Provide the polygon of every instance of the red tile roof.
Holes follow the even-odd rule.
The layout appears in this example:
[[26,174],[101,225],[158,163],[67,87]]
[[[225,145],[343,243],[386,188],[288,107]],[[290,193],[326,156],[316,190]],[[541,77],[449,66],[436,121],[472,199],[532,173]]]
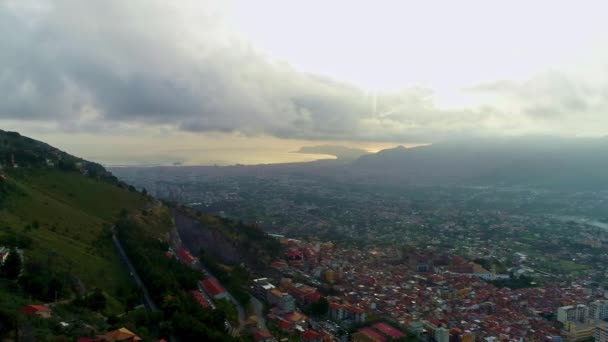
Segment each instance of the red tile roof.
[[191,291],[190,293],[193,298],[203,307],[206,308],[210,306],[206,299],[203,296],[200,292],[196,291]]
[[181,261],[186,264],[192,264],[196,262],[196,259],[192,256],[190,252],[184,249],[180,249],[177,253],[178,256]]
[[25,305],[20,311],[21,314],[27,315],[34,314],[38,312],[49,312],[52,310],[51,309],[45,306],[41,305]]
[[346,309],[351,312],[355,314],[361,314],[365,312],[366,311],[362,309],[354,306],[348,306]]
[[259,341],[268,339],[272,338],[272,335],[270,333],[263,331],[257,331],[253,336],[254,341]]
[[406,336],[404,333],[393,327],[383,322],[375,323],[372,327],[387,336],[393,339],[397,339],[402,338]]
[[275,268],[282,268],[287,267],[287,264],[285,262],[281,261],[276,261],[271,263],[271,266]]
[[292,323],[288,321],[283,320],[279,320],[278,322],[278,326],[280,330],[286,331],[291,330],[293,327],[293,323]]
[[301,336],[304,341],[311,340],[313,341],[322,338],[323,336],[322,334],[313,330],[307,330],[303,332],[302,331]]
[[315,292],[308,293],[303,296],[304,300],[309,303],[315,303],[319,301],[322,297],[322,295],[318,292],[315,291]]
[[208,278],[202,281],[202,285],[207,292],[211,295],[215,297],[216,296],[225,293],[225,291],[218,282],[213,279]]
[[386,338],[378,333],[372,329],[368,327],[366,328],[362,328],[357,331],[365,335],[370,339],[376,342],[386,342],[387,340]]

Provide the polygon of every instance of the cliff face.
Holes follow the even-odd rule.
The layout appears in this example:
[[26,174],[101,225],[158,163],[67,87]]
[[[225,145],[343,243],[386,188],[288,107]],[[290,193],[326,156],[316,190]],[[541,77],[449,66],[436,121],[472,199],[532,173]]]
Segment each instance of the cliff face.
[[174,209],[173,213],[177,230],[181,238],[183,246],[196,255],[202,249],[207,253],[213,256],[224,263],[231,264],[241,263],[241,258],[235,242],[231,241],[220,232],[210,227],[206,227],[201,223],[187,214],[179,210]]
[[172,209],[177,232],[181,240],[181,244],[195,254],[201,250],[225,264],[239,264],[243,263],[251,270],[264,270],[269,268],[272,261],[276,260],[281,250],[280,242],[269,236],[255,225],[248,225],[243,223],[206,214],[197,215],[190,209]]

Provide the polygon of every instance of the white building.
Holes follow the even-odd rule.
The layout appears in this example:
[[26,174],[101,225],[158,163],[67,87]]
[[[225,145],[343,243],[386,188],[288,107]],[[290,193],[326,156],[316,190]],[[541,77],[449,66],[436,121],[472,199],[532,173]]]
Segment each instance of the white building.
[[581,304],[574,306],[569,306],[559,307],[557,313],[557,320],[564,324],[568,322],[576,322],[583,323],[588,320],[588,306]]
[[598,321],[608,319],[608,300],[597,300],[589,304],[588,311],[588,319]]
[[602,323],[598,325],[597,325],[594,332],[594,336],[595,342],[608,342],[608,324],[606,323]]

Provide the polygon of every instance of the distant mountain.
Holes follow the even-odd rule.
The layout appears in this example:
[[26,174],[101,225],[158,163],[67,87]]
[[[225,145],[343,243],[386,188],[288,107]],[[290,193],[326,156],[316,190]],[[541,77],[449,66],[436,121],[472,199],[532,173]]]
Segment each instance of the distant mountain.
[[294,153],[313,154],[323,154],[335,156],[337,159],[344,160],[354,160],[364,155],[369,154],[369,152],[365,150],[361,149],[335,145],[321,145],[317,146],[310,146],[302,147]]
[[353,162],[352,167],[356,174],[369,178],[410,183],[443,184],[457,184],[540,187],[572,189],[608,189],[608,138],[570,138],[500,138],[498,139],[481,139],[469,141],[460,141],[444,142],[431,145],[411,148],[398,147],[381,151],[375,154],[363,156]]

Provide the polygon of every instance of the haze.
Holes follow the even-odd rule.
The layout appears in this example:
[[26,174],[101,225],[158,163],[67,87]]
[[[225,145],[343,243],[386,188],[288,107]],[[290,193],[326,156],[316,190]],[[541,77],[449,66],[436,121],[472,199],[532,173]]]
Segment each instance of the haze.
[[375,150],[401,144],[417,145],[464,137],[538,135],[574,137],[604,136],[608,133],[607,30],[605,2],[512,1],[508,2],[476,1],[443,2],[385,1],[178,1],[12,1],[0,3],[0,128],[14,130],[106,164],[148,164],[177,162],[195,164],[265,163],[312,160],[329,156],[288,153],[301,147],[328,144]]

